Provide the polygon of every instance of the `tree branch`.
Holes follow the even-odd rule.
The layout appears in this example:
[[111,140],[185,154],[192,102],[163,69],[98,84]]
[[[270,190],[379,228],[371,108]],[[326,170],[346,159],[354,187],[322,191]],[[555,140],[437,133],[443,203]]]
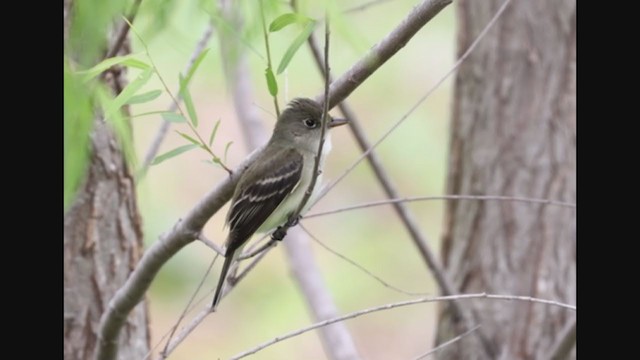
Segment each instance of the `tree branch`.
[[182,248],[197,238],[206,222],[231,198],[234,189],[241,174],[254,159],[257,151],[249,155],[247,159],[240,165],[232,175],[226,178],[199,202],[183,219],[178,221],[169,232],[165,234],[146,251],[126,282],[117,292],[110,301],[105,312],[102,316],[99,331],[99,342],[97,354],[97,359],[102,360],[115,359],[117,352],[117,338],[127,315],[142,298],[162,265],[166,262]]
[[431,200],[462,200],[485,201],[506,201],[519,202],[535,204],[549,205],[572,208],[576,208],[576,204],[572,203],[552,200],[522,197],[506,196],[482,195],[445,195],[441,196],[423,196],[399,198],[394,198],[353,205],[342,208],[305,215],[303,218],[307,219],[315,217],[339,213],[347,211],[390,204]]
[[360,60],[355,64],[344,74],[331,84],[329,98],[329,108],[333,108],[337,104],[348,97],[356,88],[382,65],[400,50],[421,28],[444,8],[452,2],[452,0],[424,0],[419,4],[403,19],[401,23],[376,45]]
[[423,359],[430,355],[435,353],[440,350],[454,343],[459,341],[463,338],[475,331],[479,329],[482,325],[477,325],[472,328],[473,329],[468,330],[461,334],[439,345],[427,352],[416,357],[414,360],[418,360]]
[[[104,59],[108,59],[116,56],[122,47],[127,36],[130,28],[129,24],[125,21],[123,21],[118,35],[114,43],[105,56]],[[127,18],[129,23],[133,23],[134,20],[137,14],[142,0],[135,0],[132,6],[132,8]]]
[[431,302],[454,301],[472,299],[480,299],[485,298],[499,300],[508,300],[532,302],[561,307],[562,308],[576,311],[576,307],[572,305],[562,303],[555,301],[535,298],[524,296],[517,296],[479,293],[474,294],[467,294],[446,296],[434,297],[428,297],[383,305],[354,312],[341,316],[320,322],[311,325],[285,334],[263,343],[249,350],[233,356],[230,360],[236,360],[256,353],[269,346],[315,329],[346,320],[355,318],[364,315],[380,311],[417,304]]

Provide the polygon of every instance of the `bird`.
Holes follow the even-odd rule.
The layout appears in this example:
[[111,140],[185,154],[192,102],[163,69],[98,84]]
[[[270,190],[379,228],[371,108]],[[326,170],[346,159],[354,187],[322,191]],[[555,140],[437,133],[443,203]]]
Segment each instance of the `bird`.
[[[313,171],[321,137],[322,125],[323,105],[309,98],[294,98],[287,106],[278,118],[271,137],[265,146],[241,175],[234,192],[226,219],[229,230],[225,245],[224,255],[225,259],[213,299],[212,310],[216,311],[230,266],[239,255],[243,247],[254,233],[263,233],[268,232],[288,222],[295,223],[298,219],[291,219],[292,214],[296,211],[308,188],[313,177]],[[319,174],[310,198],[302,209],[301,214],[305,212],[312,203],[312,199],[317,196],[321,187],[321,175],[324,162],[332,147],[329,129],[326,128],[323,147],[319,162]],[[346,124],[347,120],[328,116],[326,127],[331,128]]]

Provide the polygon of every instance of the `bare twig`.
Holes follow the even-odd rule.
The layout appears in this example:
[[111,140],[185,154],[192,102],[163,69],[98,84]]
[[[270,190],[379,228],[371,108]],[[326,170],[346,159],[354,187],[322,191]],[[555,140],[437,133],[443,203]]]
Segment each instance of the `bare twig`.
[[432,295],[424,292],[412,292],[406,291],[390,284],[385,281],[381,278],[359,264],[336,251],[329,247],[312,234],[311,234],[309,230],[300,223],[299,225],[309,236],[312,239],[322,247],[329,252],[345,261],[353,266],[357,268],[367,275],[371,277],[382,285],[392,290],[406,295],[413,296],[419,296]]
[[201,310],[192,320],[189,324],[184,327],[171,343],[168,343],[160,359],[165,359],[168,355],[172,353],[178,345],[182,343],[191,332],[196,329],[199,324],[211,313],[210,308],[207,307]]
[[[160,147],[169,130],[171,123],[167,121],[163,120],[149,148],[146,153],[142,166],[138,171],[138,178],[144,176],[154,158],[157,154]],[[196,46],[187,65],[181,74],[186,75],[190,71],[199,55],[203,52],[213,33],[213,23],[210,21],[206,28]],[[181,101],[182,96],[179,92],[176,100],[171,103],[167,110],[167,111],[172,112],[176,111],[178,107],[178,101]]]
[[212,260],[210,264],[198,285],[186,305],[183,311],[180,316],[176,322],[173,326],[165,345],[164,349],[161,353],[161,359],[165,359],[168,355],[168,347],[179,325],[186,315],[194,301],[198,293],[202,287],[212,268],[219,255],[220,254],[216,254]]
[[429,21],[443,9],[453,1],[451,0],[424,0],[412,9],[405,19],[382,40],[376,45],[360,60],[334,82],[331,84],[329,98],[329,108],[331,108],[345,99],[365,80],[397,52]]
[[208,247],[212,249],[219,255],[224,256],[224,252],[220,247],[210,240],[206,238],[203,234],[201,234],[196,238]]
[[551,205],[572,208],[576,208],[576,204],[572,203],[552,200],[522,197],[506,196],[482,195],[444,195],[442,196],[424,196],[396,198],[369,202],[345,207],[337,209],[314,213],[303,216],[305,219],[332,214],[359,209],[397,203],[401,203],[418,201],[439,200],[462,200],[485,201],[503,201],[520,202],[534,204]]
[[391,1],[389,0],[373,0],[368,2],[367,2],[344,10],[344,13],[349,13],[361,11],[365,10],[370,7],[386,2]]
[[[381,143],[402,123],[436,90],[446,81],[468,57],[480,41],[492,27],[506,9],[512,0],[505,0],[494,16],[483,29],[478,36],[445,75],[418,100],[415,105],[385,132],[381,138],[371,145],[351,166],[346,169],[344,173],[324,189],[322,193],[317,197],[316,202],[317,202],[348,174]],[[331,84],[337,87],[343,83],[348,83],[348,79],[340,80],[352,72],[363,71],[361,70],[353,70],[364,60],[361,60],[338,80]],[[335,91],[337,95],[330,94],[332,103],[343,99],[340,94],[346,91],[354,91],[348,88],[344,90],[341,87]],[[332,97],[337,96],[337,100]]]
[[442,349],[447,346],[459,341],[463,338],[475,331],[479,329],[482,325],[476,325],[476,326],[468,330],[452,339],[449,340],[437,346],[429,351],[414,358],[414,360],[418,360],[423,359],[432,354]]
[[[200,311],[178,334],[173,341],[168,344],[163,353],[164,357],[170,355],[188,336],[192,332],[198,327],[211,312],[211,307],[208,306]],[[220,297],[226,297],[230,291],[256,266],[258,262],[264,258],[271,248],[268,248],[257,256],[240,274],[231,281],[229,281],[229,285],[225,287],[225,290]],[[204,296],[198,300],[196,304],[200,303],[205,299],[209,298],[211,293],[215,290],[213,289]],[[162,358],[157,360],[164,359]]]
[[271,345],[299,335],[318,328],[342,321],[352,319],[357,317],[375,312],[401,307],[423,303],[433,302],[452,301],[472,299],[480,299],[485,298],[489,299],[510,300],[532,302],[561,307],[565,309],[576,310],[575,306],[554,301],[523,296],[502,295],[481,293],[467,294],[435,297],[428,297],[383,305],[358,311],[352,313],[316,323],[311,325],[285,334],[263,343],[249,350],[233,356],[230,360],[236,360],[256,353]]

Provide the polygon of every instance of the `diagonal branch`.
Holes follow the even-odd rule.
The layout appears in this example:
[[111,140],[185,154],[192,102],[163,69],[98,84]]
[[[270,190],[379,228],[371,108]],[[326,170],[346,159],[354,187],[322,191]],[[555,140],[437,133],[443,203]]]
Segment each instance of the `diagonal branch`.
[[576,208],[576,204],[567,202],[544,199],[512,196],[478,195],[445,195],[441,196],[422,196],[399,198],[391,198],[386,200],[374,201],[321,212],[309,214],[304,216],[305,219],[359,209],[379,206],[389,204],[431,200],[460,200],[483,201],[507,201],[556,206],[571,208]]
[[108,59],[114,57],[118,54],[124,43],[127,37],[130,27],[128,23],[133,23],[134,20],[138,12],[142,0],[135,0],[132,6],[132,9],[127,17],[127,21],[123,21],[119,32],[114,43],[105,56],[104,59]]
[[376,45],[361,59],[346,72],[335,81],[331,83],[329,98],[329,108],[331,108],[345,99],[365,80],[394,55],[428,22],[443,9],[453,1],[451,0],[423,0],[421,3],[414,7],[412,11],[403,19],[401,23]]
[[466,294],[435,297],[427,297],[382,305],[354,312],[313,324],[277,337],[242,353],[233,356],[230,360],[236,360],[256,353],[271,345],[302,334],[315,329],[361,316],[372,313],[396,308],[424,303],[435,302],[455,301],[473,299],[488,299],[499,300],[522,301],[542,304],[546,305],[559,307],[564,309],[576,311],[577,310],[575,306],[555,301],[524,296],[517,296],[493,294],[481,293],[476,293],[472,294]]

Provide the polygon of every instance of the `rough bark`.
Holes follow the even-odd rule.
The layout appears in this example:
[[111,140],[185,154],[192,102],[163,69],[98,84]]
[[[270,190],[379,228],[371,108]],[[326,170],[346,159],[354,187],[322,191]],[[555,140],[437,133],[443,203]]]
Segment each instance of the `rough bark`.
[[[97,333],[101,316],[115,292],[125,281],[140,258],[143,246],[142,228],[137,206],[134,181],[115,136],[100,116],[96,113],[94,129],[91,135],[91,153],[85,181],[74,202],[64,217],[64,359],[93,359],[98,340]],[[121,359],[142,359],[149,349],[148,317],[146,303],[142,302],[129,316],[119,341]],[[116,94],[125,84],[124,71],[115,71],[105,77]],[[65,0],[65,40],[68,33],[72,3]],[[128,43],[119,54],[128,53]]]
[[[494,194],[522,196],[576,202],[576,139],[575,80],[576,0],[542,0],[538,1],[513,1],[502,17],[460,69],[456,78],[448,179],[448,192],[452,194]],[[443,262],[457,288],[463,293],[482,292],[532,296],[576,304],[576,210],[560,207],[509,202],[450,202],[447,206],[446,231],[443,242]],[[494,345],[496,359],[544,359],[566,324],[573,320],[574,314],[557,308],[522,302],[507,303],[482,300],[470,301],[477,311],[482,330]],[[458,1],[459,53],[464,52],[504,0],[475,1]],[[484,359],[475,337],[470,336],[441,352],[440,359]],[[458,334],[447,310],[443,309],[439,322],[437,343],[442,343]]]

